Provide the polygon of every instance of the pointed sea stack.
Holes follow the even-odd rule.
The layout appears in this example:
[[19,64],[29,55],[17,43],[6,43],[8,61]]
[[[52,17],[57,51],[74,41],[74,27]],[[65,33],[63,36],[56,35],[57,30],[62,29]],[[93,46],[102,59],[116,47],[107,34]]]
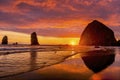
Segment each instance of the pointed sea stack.
[[33,32],[31,35],[31,45],[39,45],[36,32]]
[[2,40],[2,44],[5,45],[9,44],[8,43],[8,37],[6,36],[4,36]]
[[114,46],[116,43],[117,42],[114,35],[114,32],[109,28],[100,22],[96,20],[92,21],[94,22],[89,23],[81,35],[80,43],[78,44],[82,45],[93,46],[93,45],[98,46]]

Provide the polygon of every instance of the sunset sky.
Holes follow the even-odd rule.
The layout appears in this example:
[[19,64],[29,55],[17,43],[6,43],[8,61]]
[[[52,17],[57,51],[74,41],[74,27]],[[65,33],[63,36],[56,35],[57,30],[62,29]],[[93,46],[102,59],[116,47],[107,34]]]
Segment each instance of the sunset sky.
[[[0,0],[0,31],[4,31],[2,32],[7,35],[8,34],[14,34],[15,37],[14,31],[15,32],[17,37],[17,32],[22,35],[23,34],[27,35],[28,34],[32,33],[34,30],[39,35],[39,39],[46,39],[46,40],[45,44],[50,43],[56,44],[56,43],[60,44],[64,43],[65,44],[70,43],[71,40],[76,41],[76,43],[78,43],[80,36],[83,30],[87,25],[89,23],[93,20],[98,20],[102,22],[113,30],[117,39],[120,39],[120,0]],[[4,35],[2,34],[0,33],[0,38]],[[51,39],[50,40],[48,43],[47,40]]]

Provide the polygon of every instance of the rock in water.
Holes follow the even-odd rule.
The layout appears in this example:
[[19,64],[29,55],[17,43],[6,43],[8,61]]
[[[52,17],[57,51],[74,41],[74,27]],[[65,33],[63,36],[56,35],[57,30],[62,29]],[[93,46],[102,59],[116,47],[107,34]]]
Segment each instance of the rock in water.
[[4,36],[2,40],[2,44],[8,44],[8,37],[6,36]]
[[31,35],[31,45],[39,45],[36,32],[33,32]]
[[94,22],[89,23],[81,35],[80,44],[81,45],[87,45],[91,46],[89,45],[102,46],[112,46],[116,44],[116,40],[114,34],[114,32],[109,28],[100,22],[96,20],[92,21]]

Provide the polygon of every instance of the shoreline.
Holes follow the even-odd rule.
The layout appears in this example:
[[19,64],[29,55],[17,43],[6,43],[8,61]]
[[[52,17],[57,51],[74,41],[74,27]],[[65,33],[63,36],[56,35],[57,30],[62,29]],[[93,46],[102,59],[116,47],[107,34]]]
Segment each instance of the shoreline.
[[[74,56],[75,55],[72,56],[71,56],[67,58],[63,61],[59,63],[44,67],[36,70],[30,71],[20,74],[9,76],[1,78],[0,79],[1,80],[81,80],[79,79],[83,80],[84,78],[83,76],[81,79],[81,76],[74,74],[72,73],[74,72],[68,72],[70,71],[66,72],[63,70],[62,71],[62,67],[64,70],[64,66],[67,66],[63,64],[69,64],[69,61],[74,61],[72,59],[68,59],[70,58]],[[66,75],[71,75],[72,77],[73,78],[65,76]],[[90,72],[89,70],[90,74],[92,74],[91,70]],[[88,76],[87,74],[87,78],[90,78]],[[76,55],[78,54],[74,54]],[[76,59],[75,57],[74,59]]]
[[[31,72],[33,72],[47,67],[59,64],[63,62],[68,58],[77,54],[79,53],[74,53],[72,54],[67,55],[62,58],[62,55],[61,57],[62,59],[57,61],[57,63],[47,64],[49,65],[44,66],[44,64],[41,68],[41,66],[38,68],[31,70],[29,70],[27,71],[14,74],[2,76],[0,76],[0,80],[3,78],[5,78],[9,77],[7,78],[12,77],[24,74]],[[17,53],[15,54],[19,54],[21,53]],[[26,53],[25,51],[24,53]]]
[[[22,72],[23,73],[13,74],[13,75],[3,76],[3,77],[0,77],[0,80],[26,80],[26,76],[28,76],[31,75],[31,77],[34,77],[35,78],[34,76],[39,75],[39,74],[36,73],[47,68],[51,68],[53,66],[59,65],[59,64],[64,63],[66,61],[66,59],[68,59],[68,58],[73,56],[76,55],[75,53],[74,55],[67,57],[66,59],[64,59],[64,61],[60,61],[60,62],[53,64],[38,69],[31,70],[26,72]],[[34,80],[30,78],[27,78],[27,80]],[[25,78],[25,79],[22,78]],[[38,77],[37,77],[38,78]],[[35,80],[36,80],[36,79]],[[37,80],[38,80],[38,79]]]

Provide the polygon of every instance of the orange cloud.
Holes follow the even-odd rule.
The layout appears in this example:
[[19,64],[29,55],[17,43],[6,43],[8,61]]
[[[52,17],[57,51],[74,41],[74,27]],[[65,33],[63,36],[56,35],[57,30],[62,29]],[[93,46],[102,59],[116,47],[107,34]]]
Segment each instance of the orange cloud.
[[[91,0],[0,0],[0,29],[7,30],[17,31],[22,32],[30,33],[32,30],[36,31],[40,34],[43,35],[43,34],[49,36],[45,33],[47,29],[48,32],[50,32],[49,35],[50,36],[54,36],[58,35],[59,36],[64,34],[64,36],[75,36],[81,33],[85,26],[90,22],[95,19],[99,20],[105,24],[111,27],[119,27],[120,23],[119,17],[120,15],[119,0],[102,0],[98,1],[94,0],[90,1]],[[114,29],[116,33],[117,31],[118,33],[118,29]],[[57,30],[56,34],[52,32],[56,32],[53,30]],[[64,33],[61,33],[59,32],[63,30]],[[29,29],[33,29],[31,30]],[[68,35],[69,33],[70,35]],[[71,34],[70,33],[71,31]]]
[[19,26],[19,28],[27,29],[28,28],[48,28],[46,27],[51,28],[65,28],[70,27],[68,28],[73,27],[82,27],[87,25],[89,21],[90,20],[86,21],[79,19],[69,19],[71,20],[67,19],[52,19],[54,20],[48,19],[42,19],[41,21],[41,19],[35,22],[31,22],[33,23],[23,26]]

